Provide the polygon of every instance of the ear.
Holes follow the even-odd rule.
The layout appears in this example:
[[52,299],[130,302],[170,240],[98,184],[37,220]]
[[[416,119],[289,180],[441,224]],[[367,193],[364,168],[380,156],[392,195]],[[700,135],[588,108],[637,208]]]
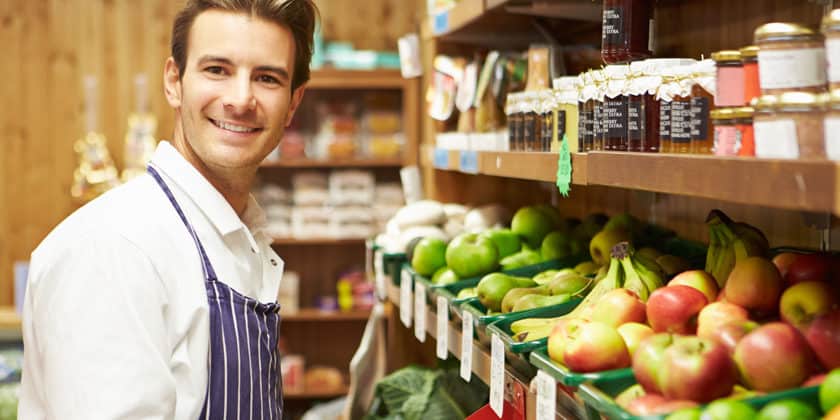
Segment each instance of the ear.
[[169,57],[166,61],[164,68],[164,89],[166,98],[171,107],[176,108],[180,108],[182,95],[180,74],[177,66],[173,58]]
[[285,123],[285,127],[289,127],[293,119],[296,110],[300,104],[303,97],[306,86],[306,84],[301,84],[292,94],[292,96],[289,111],[288,111]]

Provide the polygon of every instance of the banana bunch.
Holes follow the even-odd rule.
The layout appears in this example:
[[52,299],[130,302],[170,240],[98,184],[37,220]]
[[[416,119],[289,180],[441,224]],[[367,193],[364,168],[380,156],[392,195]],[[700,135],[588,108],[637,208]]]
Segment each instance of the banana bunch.
[[635,254],[632,246],[627,242],[622,242],[612,247],[609,267],[605,276],[595,284],[593,288],[578,306],[570,313],[555,318],[532,318],[515,321],[510,326],[516,340],[521,341],[529,341],[547,337],[551,332],[556,322],[564,318],[588,318],[591,312],[602,296],[614,289],[621,288],[626,288],[635,292],[643,301],[647,301],[650,294],[665,283],[661,268],[654,262]]
[[713,276],[722,290],[730,273],[737,262],[752,256],[767,256],[769,252],[769,244],[763,233],[753,226],[742,222],[735,222],[720,210],[714,209],[709,214],[706,221],[709,231],[709,245],[706,258],[705,271]]

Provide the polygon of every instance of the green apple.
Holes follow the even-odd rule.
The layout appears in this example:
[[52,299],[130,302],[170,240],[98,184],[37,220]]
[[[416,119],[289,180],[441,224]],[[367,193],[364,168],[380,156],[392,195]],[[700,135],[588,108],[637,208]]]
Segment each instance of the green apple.
[[701,415],[701,419],[706,420],[717,420],[740,419],[751,419],[755,417],[756,411],[748,404],[739,400],[726,398],[717,400],[708,405],[703,411]]
[[589,248],[592,261],[599,265],[603,266],[607,264],[611,257],[611,248],[619,242],[630,241],[630,234],[625,230],[617,228],[615,229],[604,229],[594,236],[590,242]]
[[500,259],[520,251],[522,244],[520,236],[509,229],[503,228],[494,228],[480,233],[480,236],[488,238],[496,245],[499,256]]
[[534,206],[520,208],[515,214],[511,223],[511,230],[524,238],[526,243],[533,249],[539,248],[545,236],[554,229],[555,223],[551,216],[544,211]]
[[411,262],[412,268],[419,274],[425,277],[432,276],[437,270],[446,265],[446,260],[445,258],[447,246],[445,242],[438,238],[430,238],[422,238],[416,245],[413,250]]
[[795,399],[788,398],[771,402],[762,408],[758,413],[754,420],[818,420],[820,417],[815,409],[802,401]]
[[500,263],[502,270],[506,271],[537,264],[543,261],[543,259],[539,251],[523,248],[522,250],[514,254],[501,259]]
[[523,277],[510,276],[503,273],[492,273],[483,277],[479,282],[476,288],[478,298],[482,304],[489,310],[497,312],[501,310],[502,302],[505,296],[511,289],[518,288],[528,288],[538,286],[531,278]]
[[840,404],[840,368],[836,368],[827,374],[819,389],[819,400],[823,412],[827,413]]
[[444,285],[454,283],[460,280],[458,277],[450,268],[444,266],[437,270],[431,278],[431,282],[436,285]]
[[446,249],[445,258],[446,264],[459,278],[463,279],[475,277],[494,271],[498,264],[498,251],[493,241],[476,233],[464,233],[454,238]]
[[676,411],[668,415],[665,420],[697,420],[701,419],[701,410],[697,407],[692,407],[690,408],[684,408]]
[[477,295],[477,291],[475,287],[471,287],[473,288],[465,288],[460,290],[456,296],[456,299],[465,299],[478,296]]
[[543,259],[548,260],[560,259],[578,255],[582,253],[582,246],[580,242],[572,236],[562,231],[553,231],[546,236],[543,241],[540,248]]
[[553,224],[553,229],[556,230],[569,231],[569,226],[568,222],[564,219],[562,215],[556,207],[546,204],[541,204],[535,206],[538,210],[545,214],[551,220]]

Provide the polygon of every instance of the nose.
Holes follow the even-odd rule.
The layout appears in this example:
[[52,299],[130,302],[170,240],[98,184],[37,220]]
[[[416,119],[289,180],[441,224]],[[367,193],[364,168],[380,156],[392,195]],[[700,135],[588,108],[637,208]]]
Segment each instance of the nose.
[[223,99],[223,104],[226,111],[231,111],[236,114],[242,114],[254,110],[256,106],[256,99],[253,93],[250,76],[241,72],[235,77],[231,78]]

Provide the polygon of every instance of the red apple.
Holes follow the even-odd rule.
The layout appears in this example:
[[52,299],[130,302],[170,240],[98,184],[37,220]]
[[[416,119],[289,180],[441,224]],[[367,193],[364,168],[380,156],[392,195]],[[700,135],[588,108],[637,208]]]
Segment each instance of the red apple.
[[735,320],[721,325],[711,333],[711,339],[721,344],[726,347],[729,354],[733,355],[738,342],[750,332],[760,325],[756,322],[744,319],[746,320]]
[[623,368],[631,365],[631,359],[627,348],[621,336],[613,326],[600,322],[592,321],[583,323],[577,328],[569,333],[563,356],[564,364],[570,369],[576,372],[591,372]]
[[830,370],[840,367],[840,309],[834,309],[818,317],[812,321],[805,331],[805,336],[807,341],[819,360],[823,367]]
[[748,312],[743,308],[737,305],[726,302],[712,302],[703,308],[698,315],[697,328],[697,336],[704,338],[712,338],[716,330],[723,325],[735,321],[744,321],[748,319]]
[[792,262],[801,254],[789,252],[782,252],[773,257],[772,261],[779,271],[782,277],[785,278],[787,274],[788,269]]
[[782,280],[778,270],[774,264],[768,260],[761,257],[750,257],[736,263],[728,278],[723,291],[726,301],[740,306],[760,316],[775,313],[778,309],[778,305],[782,290]]
[[644,323],[646,319],[646,309],[645,304],[634,291],[623,288],[618,288],[610,291],[605,294],[597,301],[589,318],[591,320],[605,323],[615,327],[631,322]]
[[708,402],[727,395],[731,392],[738,379],[738,372],[734,362],[724,346],[713,341],[693,336],[680,336],[675,338],[672,344],[665,351],[662,369],[665,371],[662,392],[665,397],[673,399],[688,399],[703,403]]
[[699,313],[708,302],[704,294],[692,287],[683,285],[675,285],[657,289],[650,296],[647,303],[647,320],[655,332],[668,332],[682,334],[692,334],[696,331],[697,317]]
[[667,333],[660,333],[647,338],[640,342],[632,358],[632,370],[639,384],[649,393],[660,393],[662,388],[663,370],[664,355],[666,348],[674,341],[674,335]]
[[827,373],[823,372],[812,376],[805,381],[801,386],[802,387],[808,387],[820,385],[823,383],[826,377]]
[[692,287],[703,293],[709,302],[714,302],[718,295],[719,289],[717,283],[713,277],[704,270],[689,270],[681,273],[674,277],[668,284],[668,286],[677,285],[683,285]]
[[829,281],[832,273],[832,266],[830,257],[824,254],[800,254],[790,264],[784,278],[788,284],[795,284],[808,281]]
[[799,331],[791,325],[780,322],[772,322],[759,327],[748,334],[737,344],[734,357],[744,383],[750,388],[760,391],[777,391],[797,387],[812,374],[814,363],[813,355],[805,339]]
[[780,307],[781,319],[800,329],[805,328],[812,320],[837,306],[840,301],[837,296],[835,289],[830,284],[819,281],[805,281],[794,284],[784,291],[781,298]]
[[617,330],[622,337],[626,344],[630,355],[632,357],[638,347],[639,343],[650,336],[654,335],[654,332],[648,325],[634,322],[631,322],[620,325]]
[[589,321],[579,318],[564,318],[557,321],[548,337],[547,346],[547,351],[550,358],[555,362],[563,364],[563,356],[570,332],[575,330],[582,324]]
[[636,416],[646,416],[660,414],[666,414],[680,409],[698,406],[697,402],[685,400],[673,400],[657,394],[647,394],[632,401],[627,408],[628,412]]

